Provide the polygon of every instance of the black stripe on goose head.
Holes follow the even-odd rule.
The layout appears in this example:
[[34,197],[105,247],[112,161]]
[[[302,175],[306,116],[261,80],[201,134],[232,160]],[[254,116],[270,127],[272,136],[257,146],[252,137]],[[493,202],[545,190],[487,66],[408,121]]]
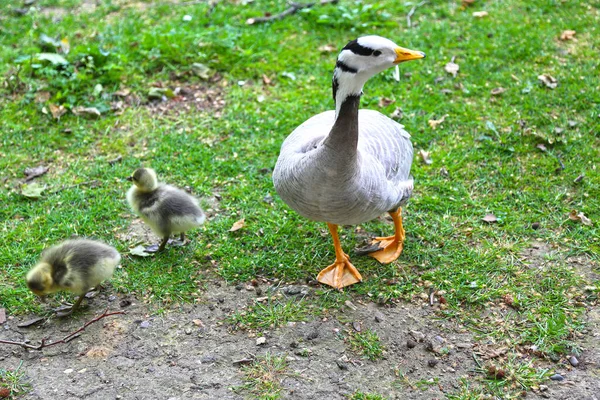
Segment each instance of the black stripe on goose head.
[[336,67],[338,68],[344,72],[353,73],[357,73],[358,71],[358,70],[349,66],[343,62],[339,60],[336,63]]
[[343,49],[344,50],[349,50],[355,54],[363,56],[369,56],[373,54],[375,50],[361,45],[359,44],[357,39],[356,39],[349,42],[348,43]]
[[332,87],[333,97],[334,103],[336,100],[336,96],[339,85],[338,79],[334,76],[332,79]]

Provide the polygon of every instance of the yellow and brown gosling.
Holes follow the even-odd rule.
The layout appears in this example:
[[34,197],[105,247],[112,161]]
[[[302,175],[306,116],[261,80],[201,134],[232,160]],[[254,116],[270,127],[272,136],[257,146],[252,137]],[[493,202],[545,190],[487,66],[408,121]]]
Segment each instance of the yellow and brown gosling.
[[155,170],[148,168],[138,168],[129,179],[134,183],[127,193],[127,200],[134,212],[141,217],[143,221],[149,225],[155,233],[162,238],[158,251],[163,251],[171,235],[179,233],[182,242],[185,242],[185,232],[203,224],[206,218],[196,198],[182,190],[173,186],[158,182]]
[[68,311],[59,313],[58,316],[67,316],[77,310],[87,292],[112,276],[115,268],[120,262],[120,255],[116,249],[100,241],[84,239],[74,239],[65,241],[43,251],[40,260],[28,273],[26,277],[27,285],[32,292],[41,297],[60,291],[68,291],[78,295],[78,299]]

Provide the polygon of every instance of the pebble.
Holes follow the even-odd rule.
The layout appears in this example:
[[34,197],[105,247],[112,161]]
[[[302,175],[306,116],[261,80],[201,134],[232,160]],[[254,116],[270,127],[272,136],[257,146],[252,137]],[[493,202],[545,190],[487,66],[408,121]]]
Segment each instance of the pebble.
[[290,343],[290,348],[296,348],[298,347],[298,343],[294,341]]
[[381,312],[377,311],[376,311],[374,315],[374,317],[375,321],[379,323],[383,321],[385,318],[383,314]]
[[554,381],[563,381],[564,379],[565,378],[561,375],[559,374],[555,374],[551,376],[550,379]]
[[432,368],[436,366],[438,364],[438,360],[434,359],[430,359],[429,361],[428,359],[428,366]]
[[543,384],[539,386],[539,390],[542,392],[546,391],[548,390],[548,386],[547,385],[543,385]]
[[348,365],[347,367],[346,363],[342,362],[338,360],[339,361],[336,361],[337,366],[342,370],[348,370]]
[[235,286],[235,289],[239,291],[241,291],[243,289],[243,285],[239,284]]
[[284,288],[283,291],[286,295],[296,295],[300,293],[301,293],[301,288],[296,286],[288,286]]
[[256,339],[256,344],[257,346],[262,345],[266,343],[266,338],[264,337],[260,337]]
[[319,332],[317,330],[313,330],[313,331],[306,335],[307,340],[312,340],[316,339],[319,335]]
[[130,306],[132,304],[131,300],[127,299],[124,299],[120,301],[119,304],[120,307],[123,308]]
[[190,328],[186,328],[184,331],[186,335],[191,335],[192,331],[192,329]]
[[415,340],[408,339],[406,343],[407,348],[411,349],[417,346],[417,342],[413,341]]
[[568,359],[569,363],[574,367],[577,367],[579,364],[579,360],[574,356],[570,356]]
[[352,325],[353,329],[357,332],[361,332],[362,328],[360,322],[356,322],[356,321],[352,323]]
[[531,225],[532,229],[536,230],[539,229],[540,225],[540,223],[539,222],[535,222]]
[[149,321],[142,321],[140,324],[140,328],[145,328],[143,329],[149,328],[150,324]]

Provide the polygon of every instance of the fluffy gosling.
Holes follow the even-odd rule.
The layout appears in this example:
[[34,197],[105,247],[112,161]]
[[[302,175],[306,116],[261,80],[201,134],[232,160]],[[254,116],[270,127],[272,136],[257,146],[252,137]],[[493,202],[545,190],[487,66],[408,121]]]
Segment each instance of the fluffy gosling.
[[112,276],[115,268],[120,262],[120,255],[116,249],[108,245],[98,241],[83,239],[74,239],[65,241],[43,251],[40,260],[28,273],[26,277],[27,285],[31,291],[42,298],[46,295],[60,291],[69,291],[79,296],[77,300],[68,311],[59,313],[59,317],[70,315],[77,310],[85,295],[91,288],[95,287]]
[[145,221],[152,229],[158,235],[163,239],[157,251],[163,251],[172,233],[180,233],[181,242],[185,242],[185,232],[203,224],[206,218],[203,211],[198,204],[198,200],[181,189],[162,183],[158,182],[155,170],[148,168],[138,168],[129,179],[134,183],[127,193],[127,200],[133,211]]

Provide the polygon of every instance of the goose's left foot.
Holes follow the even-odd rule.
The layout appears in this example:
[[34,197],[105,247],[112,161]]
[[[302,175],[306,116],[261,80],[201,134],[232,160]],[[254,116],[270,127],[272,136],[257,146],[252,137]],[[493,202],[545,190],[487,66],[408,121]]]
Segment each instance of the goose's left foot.
[[403,244],[405,237],[405,232],[402,225],[401,207],[394,212],[388,212],[394,221],[395,229],[395,235],[387,237],[378,237],[374,238],[371,244],[373,249],[369,254],[372,257],[385,264],[395,261],[400,255],[403,249]]

